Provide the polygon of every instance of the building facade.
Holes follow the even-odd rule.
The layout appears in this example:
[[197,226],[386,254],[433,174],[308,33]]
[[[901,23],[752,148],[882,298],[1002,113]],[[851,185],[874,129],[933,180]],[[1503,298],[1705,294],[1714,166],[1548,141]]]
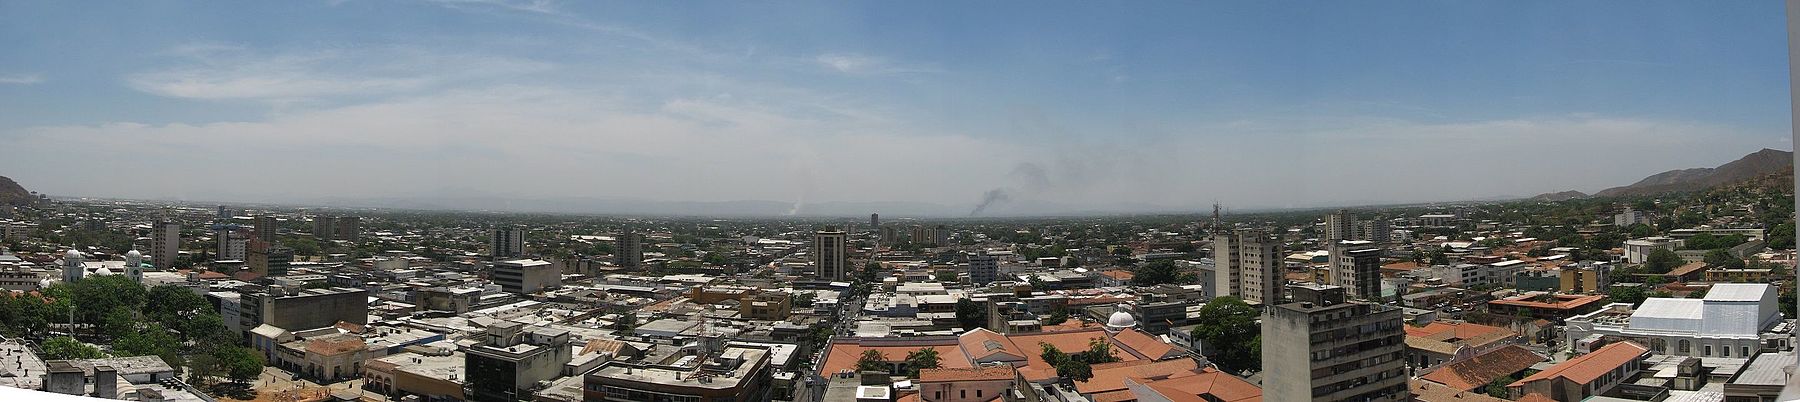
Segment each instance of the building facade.
[[849,278],[846,235],[844,231],[826,230],[819,231],[814,234],[810,255],[813,261],[815,274],[818,279],[831,281],[843,281]]
[[561,278],[559,270],[548,261],[528,259],[517,260],[499,261],[494,264],[493,281],[501,287],[502,291],[522,295],[533,294],[548,288],[561,287]]
[[1297,286],[1290,289],[1294,302],[1267,307],[1262,318],[1262,361],[1264,372],[1285,374],[1267,376],[1263,383],[1264,401],[1405,401],[1410,399],[1405,358],[1406,349],[1403,317],[1400,309],[1376,304],[1346,301],[1344,288],[1333,286]]

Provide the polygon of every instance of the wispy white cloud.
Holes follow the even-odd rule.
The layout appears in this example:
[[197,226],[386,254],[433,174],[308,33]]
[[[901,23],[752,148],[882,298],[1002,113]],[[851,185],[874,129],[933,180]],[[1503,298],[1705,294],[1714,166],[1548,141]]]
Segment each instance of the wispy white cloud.
[[231,46],[211,44],[192,44],[178,47],[170,52],[184,56],[181,64],[172,67],[126,76],[126,83],[133,88],[161,96],[198,99],[240,99],[288,101],[347,95],[394,95],[408,93],[455,81],[504,76],[512,78],[552,68],[551,64],[538,61],[482,55],[433,52],[419,49],[394,47],[338,48],[262,54]]
[[454,9],[477,10],[501,10],[543,14],[563,14],[559,1],[551,0],[423,0],[429,3]]
[[936,66],[922,64],[912,64],[896,63],[881,57],[852,53],[830,53],[816,56],[814,60],[817,64],[829,70],[844,74],[873,75],[914,73],[936,73],[944,71]]
[[45,81],[44,77],[40,74],[32,73],[27,73],[23,74],[0,74],[0,84],[11,85],[29,85],[41,83]]

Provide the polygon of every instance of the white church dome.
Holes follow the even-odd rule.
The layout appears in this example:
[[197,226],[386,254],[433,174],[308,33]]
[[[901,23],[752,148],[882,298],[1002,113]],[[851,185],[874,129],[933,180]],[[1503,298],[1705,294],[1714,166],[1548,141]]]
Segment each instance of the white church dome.
[[96,270],[95,273],[96,276],[105,276],[113,274],[111,270],[107,268],[103,267]]
[[1106,325],[1109,329],[1120,330],[1127,328],[1135,327],[1137,323],[1131,314],[1122,310],[1114,312],[1109,318]]
[[65,259],[84,259],[83,255],[78,250],[72,249],[65,254]]
[[127,252],[125,256],[128,258],[141,258],[142,254],[137,250],[134,249]]

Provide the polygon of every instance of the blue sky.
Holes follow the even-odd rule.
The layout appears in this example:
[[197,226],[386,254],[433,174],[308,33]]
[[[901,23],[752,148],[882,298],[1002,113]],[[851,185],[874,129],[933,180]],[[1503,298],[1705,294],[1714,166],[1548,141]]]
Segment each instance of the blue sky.
[[761,2],[347,1],[239,4],[156,2],[92,5],[0,0],[0,139],[31,150],[0,159],[0,172],[33,189],[59,195],[273,201],[319,196],[413,197],[471,192],[522,197],[566,196],[676,200],[895,201],[972,205],[987,189],[1004,188],[1020,204],[1201,206],[1215,200],[1245,208],[1465,199],[1577,189],[1591,192],[1668,169],[1716,165],[1761,148],[1791,149],[1782,2],[1484,2]]

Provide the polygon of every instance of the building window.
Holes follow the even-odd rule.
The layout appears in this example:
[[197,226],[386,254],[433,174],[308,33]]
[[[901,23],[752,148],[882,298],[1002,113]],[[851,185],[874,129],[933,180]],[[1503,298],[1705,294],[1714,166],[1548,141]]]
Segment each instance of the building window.
[[1677,344],[1677,353],[1684,354],[1690,353],[1691,348],[1690,344],[1688,340],[1679,340]]
[[1703,348],[1703,352],[1704,350],[1703,356],[1712,356],[1712,345],[1704,345]]

